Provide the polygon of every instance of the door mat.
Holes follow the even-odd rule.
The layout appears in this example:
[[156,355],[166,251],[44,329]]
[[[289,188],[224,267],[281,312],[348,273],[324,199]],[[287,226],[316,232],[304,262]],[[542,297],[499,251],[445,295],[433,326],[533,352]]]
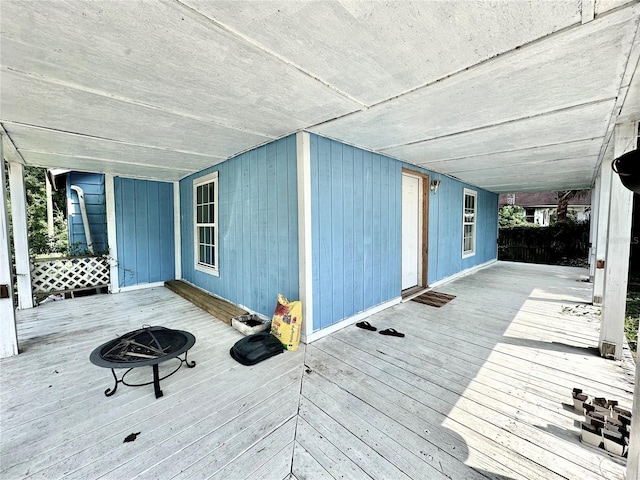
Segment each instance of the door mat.
[[427,305],[437,307],[442,307],[457,296],[434,291],[430,291],[411,299],[414,301]]

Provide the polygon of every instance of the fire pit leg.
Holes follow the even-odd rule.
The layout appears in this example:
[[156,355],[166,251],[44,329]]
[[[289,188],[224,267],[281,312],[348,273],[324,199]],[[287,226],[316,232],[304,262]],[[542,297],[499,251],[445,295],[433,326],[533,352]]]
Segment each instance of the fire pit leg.
[[159,371],[158,364],[154,364],[152,365],[153,371],[153,381],[155,393],[155,398],[159,398],[163,396],[163,392],[160,388]]
[[112,396],[116,392],[119,381],[115,373],[114,369],[111,369],[112,374],[114,378],[115,382],[113,389],[108,388],[104,391],[105,396]]

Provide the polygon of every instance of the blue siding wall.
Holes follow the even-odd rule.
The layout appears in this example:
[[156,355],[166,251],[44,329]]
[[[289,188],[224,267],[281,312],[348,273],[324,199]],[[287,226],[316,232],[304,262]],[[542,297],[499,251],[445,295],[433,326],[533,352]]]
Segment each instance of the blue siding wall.
[[[432,172],[380,155],[369,152],[315,135],[311,135],[312,221],[313,275],[313,330],[318,330],[399,296],[401,291],[401,177],[403,167],[430,175],[430,179],[441,179],[441,184],[437,194],[429,193],[428,260],[428,282],[431,283],[496,258],[497,222],[497,195]],[[465,186],[477,192],[476,255],[462,259],[462,219],[463,191]]]
[[[245,153],[184,179],[180,183],[181,207],[182,269],[184,279],[223,298],[269,317],[273,315],[278,293],[282,293],[291,300],[297,300],[299,292],[297,198],[297,174],[296,139],[293,135]],[[219,206],[219,277],[195,270],[194,261],[193,195],[193,179],[218,170]]]
[[114,183],[118,263],[119,287],[127,287],[142,284],[160,282],[173,279],[175,275],[175,266],[173,202],[173,183],[129,179],[116,177]]
[[[465,270],[497,258],[497,229],[498,195],[438,174],[430,173],[432,179],[441,179],[441,184],[436,194],[430,193],[429,202],[429,219],[428,284],[433,283]],[[475,255],[462,259],[462,220],[464,187],[477,192],[476,247]]]
[[84,193],[85,203],[94,252],[102,253],[107,251],[106,203],[105,199],[104,174],[70,172],[67,176],[68,220],[69,246],[71,253],[84,253],[87,249],[87,245],[78,196],[70,187],[74,185],[81,188]]
[[319,330],[400,295],[401,213],[401,181],[402,163],[396,160],[311,134],[312,227],[313,263],[313,330]]

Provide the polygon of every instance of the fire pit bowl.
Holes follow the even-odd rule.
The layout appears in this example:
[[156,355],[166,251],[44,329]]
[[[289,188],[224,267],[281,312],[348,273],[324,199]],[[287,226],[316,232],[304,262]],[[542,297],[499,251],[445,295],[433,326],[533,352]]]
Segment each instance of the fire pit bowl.
[[[196,363],[187,361],[188,350],[195,344],[195,338],[191,333],[180,330],[174,330],[158,326],[150,326],[128,333],[101,345],[92,351],[90,361],[97,366],[111,369],[115,382],[113,389],[109,388],[105,390],[105,396],[112,396],[116,391],[119,383],[129,386],[141,386],[154,384],[156,398],[163,396],[159,384],[160,380],[169,377],[180,369],[184,362],[189,369],[195,367]],[[130,384],[125,381],[125,376],[134,368],[152,365],[153,373],[153,381],[139,384]],[[160,379],[158,364],[175,358],[180,361],[176,369]],[[119,380],[114,369],[128,369]],[[184,359],[178,357],[184,353]]]

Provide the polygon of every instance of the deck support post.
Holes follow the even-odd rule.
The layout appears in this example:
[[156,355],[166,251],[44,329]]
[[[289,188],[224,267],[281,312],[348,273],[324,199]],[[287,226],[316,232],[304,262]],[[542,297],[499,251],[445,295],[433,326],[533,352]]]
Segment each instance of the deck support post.
[[636,420],[640,418],[640,359],[636,359],[635,385],[634,388],[632,414],[634,420],[631,425],[630,439],[630,443],[627,457],[628,459],[626,474],[626,480],[640,480],[640,421]]
[[299,247],[299,298],[302,302],[303,318],[303,323],[301,335],[303,342],[307,343],[307,339],[313,332],[313,290],[312,286],[313,276],[313,268],[311,226],[311,157],[310,134],[306,132],[297,132],[296,137],[298,194],[298,225]]
[[[628,279],[633,201],[633,192],[624,187],[618,175],[613,175],[611,181],[611,192],[609,206],[609,216],[605,265],[605,279],[599,345],[601,355],[607,357],[611,356],[617,360],[621,359],[624,340],[624,325]],[[614,135],[614,159],[636,148],[638,122],[627,122],[615,126]],[[604,168],[612,168],[605,163]]]
[[117,245],[117,228],[115,206],[114,176],[109,174],[104,174],[105,190],[105,199],[107,223],[107,239],[109,255],[110,275],[110,286],[109,288],[111,293],[117,293],[120,287],[119,282],[118,254]]
[[595,185],[592,191],[591,202],[590,224],[589,245],[589,280],[592,284],[594,281],[596,266],[596,255],[597,235],[598,229],[599,207],[600,185],[601,176],[598,175],[595,182]]
[[602,305],[604,290],[605,269],[604,268],[606,258],[609,212],[609,208],[611,189],[611,181],[613,173],[610,164],[613,159],[612,149],[607,149],[604,159],[600,167],[600,172],[598,176],[598,204],[597,217],[592,216],[592,222],[597,223],[595,235],[595,266],[594,270],[592,304],[596,305]]
[[0,180],[0,359],[18,354],[18,348],[17,333],[14,303],[14,295],[12,282],[10,245],[7,204],[7,193],[4,180],[5,176],[5,162],[2,153],[2,139],[0,138]]
[[18,309],[24,309],[33,308],[33,297],[30,266],[28,237],[27,206],[25,185],[24,178],[24,164],[11,162],[9,165],[9,186],[10,190],[13,233],[17,281],[18,299]]

